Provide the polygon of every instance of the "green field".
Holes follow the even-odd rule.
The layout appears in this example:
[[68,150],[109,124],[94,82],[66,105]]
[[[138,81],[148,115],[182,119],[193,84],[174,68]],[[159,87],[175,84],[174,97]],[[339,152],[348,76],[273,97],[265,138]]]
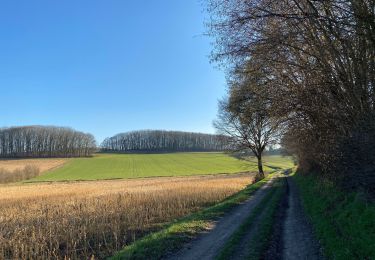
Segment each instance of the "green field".
[[[167,153],[163,154],[98,154],[91,158],[78,158],[69,160],[63,167],[50,171],[30,181],[52,181],[75,180],[92,180],[105,179],[128,178],[153,177],[162,176],[179,176],[242,172],[249,171],[257,171],[257,165],[254,157],[247,160],[240,160],[223,153]],[[278,168],[288,168],[292,166],[292,162],[288,157],[274,156],[265,157],[264,164],[265,171],[271,171]]]

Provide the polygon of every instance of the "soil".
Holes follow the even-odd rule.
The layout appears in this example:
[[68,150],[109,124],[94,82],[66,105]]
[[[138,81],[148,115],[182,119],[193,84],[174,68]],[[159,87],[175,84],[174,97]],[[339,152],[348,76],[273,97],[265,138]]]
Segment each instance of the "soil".
[[319,244],[314,235],[311,225],[308,220],[304,211],[297,186],[291,178],[286,177],[289,189],[288,202],[288,206],[286,210],[285,219],[283,225],[283,235],[282,239],[283,245],[283,259],[293,260],[312,259],[310,260],[318,259],[322,259],[321,249]]

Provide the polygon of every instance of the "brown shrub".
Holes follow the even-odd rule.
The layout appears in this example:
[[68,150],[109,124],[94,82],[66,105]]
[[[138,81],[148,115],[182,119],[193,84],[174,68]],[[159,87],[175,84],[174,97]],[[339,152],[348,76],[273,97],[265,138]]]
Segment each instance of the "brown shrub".
[[15,170],[19,168],[23,168],[27,165],[33,165],[39,168],[41,173],[47,171],[63,166],[69,159],[63,158],[34,158],[32,159],[0,159],[0,168],[4,168],[6,170],[11,171]]
[[23,168],[18,168],[12,171],[4,169],[5,168],[0,168],[0,183],[8,183],[20,181],[30,179],[35,177],[39,175],[40,171],[38,167],[34,165],[27,165]]

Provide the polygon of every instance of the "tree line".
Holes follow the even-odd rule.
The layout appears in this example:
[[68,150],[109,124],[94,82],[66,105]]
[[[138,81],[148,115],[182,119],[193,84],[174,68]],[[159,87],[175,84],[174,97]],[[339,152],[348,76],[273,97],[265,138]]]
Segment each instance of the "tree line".
[[50,126],[26,126],[22,127],[0,128],[0,157],[5,158],[43,157],[80,157],[89,156],[96,151],[96,143],[93,135],[77,131],[70,128]]
[[[256,145],[261,148],[269,142],[259,137],[276,127],[277,140],[298,158],[300,168],[306,172],[316,172],[326,177],[341,181],[342,185],[360,186],[374,191],[375,131],[375,0],[334,0],[330,1],[292,0],[249,0],[245,1],[229,0],[208,0],[208,9],[210,13],[209,34],[215,38],[215,47],[211,58],[224,66],[228,73],[228,96],[222,103],[219,115],[219,129],[226,131],[228,125],[234,129],[230,135],[241,145],[250,149]],[[264,121],[266,129],[260,130]]]
[[221,151],[227,148],[222,140],[223,136],[208,134],[196,133],[175,131],[153,130],[143,130],[141,131],[136,131],[121,133],[109,138],[107,138],[102,142],[101,147],[102,151],[113,152],[125,152],[142,151],[146,152],[151,151]]

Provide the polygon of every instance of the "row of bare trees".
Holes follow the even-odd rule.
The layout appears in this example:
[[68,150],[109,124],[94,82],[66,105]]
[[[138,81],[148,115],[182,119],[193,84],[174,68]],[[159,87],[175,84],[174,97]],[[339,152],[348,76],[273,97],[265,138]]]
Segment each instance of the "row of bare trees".
[[[237,114],[243,104],[255,110],[262,107],[257,100],[259,96],[267,105],[264,110],[273,125],[280,125],[283,133],[283,144],[292,152],[298,156],[300,167],[308,171],[314,171],[322,173],[329,177],[350,177],[350,184],[370,188],[375,186],[375,65],[375,0],[333,0],[329,1],[293,0],[207,0],[210,14],[209,33],[216,38],[216,47],[213,53],[213,59],[226,67],[229,74],[229,97],[224,110],[230,112],[230,116],[239,118],[245,114]],[[235,96],[239,89],[251,89],[246,91],[239,103]],[[261,93],[256,99],[252,93]],[[241,119],[243,124],[246,120]]]
[[123,152],[143,151],[145,152],[152,151],[221,151],[225,149],[225,147],[221,139],[221,136],[208,134],[175,131],[153,130],[144,130],[140,131],[134,131],[125,133],[121,133],[109,138],[106,138],[101,145],[102,151]]
[[77,131],[70,128],[49,126],[27,126],[23,127],[18,127],[4,128],[0,129],[0,157],[5,158],[43,157],[79,157],[90,156],[96,149],[96,145],[94,137],[90,134]]
[[[68,157],[83,157],[90,156],[97,150],[95,138],[90,134],[77,131],[70,128],[49,126],[26,126],[22,127],[0,128],[0,158]],[[152,130],[144,130],[118,134],[103,141],[101,145],[101,150],[107,152],[157,152],[180,151],[222,151],[228,149],[227,142],[224,142],[225,137],[218,135],[174,131]]]

